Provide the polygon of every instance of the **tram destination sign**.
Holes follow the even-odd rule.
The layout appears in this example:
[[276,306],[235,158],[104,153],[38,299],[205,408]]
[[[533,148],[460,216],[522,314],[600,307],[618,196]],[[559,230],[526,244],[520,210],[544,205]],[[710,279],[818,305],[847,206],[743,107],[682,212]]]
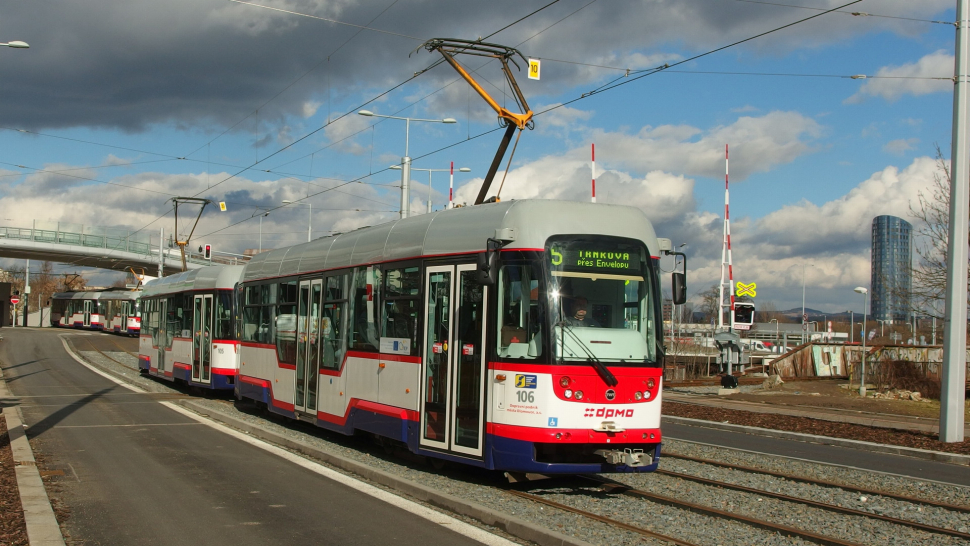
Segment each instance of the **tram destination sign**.
[[640,259],[639,252],[627,245],[587,245],[573,244],[566,247],[554,245],[550,248],[550,260],[553,268],[577,271],[594,271],[604,273],[628,274],[640,272]]

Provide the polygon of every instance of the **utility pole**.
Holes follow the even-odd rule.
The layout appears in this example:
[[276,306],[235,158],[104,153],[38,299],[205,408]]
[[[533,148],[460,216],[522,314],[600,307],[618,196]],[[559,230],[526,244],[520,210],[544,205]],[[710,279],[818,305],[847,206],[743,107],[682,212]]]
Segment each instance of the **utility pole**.
[[25,281],[24,290],[23,313],[23,326],[27,327],[28,325],[29,297],[30,293],[29,276],[29,260],[30,259],[26,260]]
[[163,252],[164,238],[164,228],[160,228],[159,250],[158,257],[159,255],[158,270],[158,278],[162,278],[164,276],[163,272],[164,268],[164,256]]
[[964,429],[967,323],[968,233],[970,187],[970,171],[968,171],[967,109],[968,46],[968,0],[957,0],[956,17],[956,26],[951,163],[951,178],[947,253],[946,298],[944,324],[944,339],[941,389],[940,440],[944,442],[962,442],[964,438]]

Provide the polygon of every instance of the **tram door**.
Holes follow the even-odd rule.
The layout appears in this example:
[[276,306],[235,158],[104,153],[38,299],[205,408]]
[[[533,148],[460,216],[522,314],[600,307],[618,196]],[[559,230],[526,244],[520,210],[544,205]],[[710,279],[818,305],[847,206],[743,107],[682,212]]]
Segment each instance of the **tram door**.
[[91,316],[93,308],[93,300],[83,300],[83,326],[91,326]]
[[213,295],[195,295],[193,311],[193,352],[192,381],[204,383],[211,383],[212,332],[213,324]]
[[121,301],[121,308],[120,317],[121,321],[120,330],[121,333],[127,333],[128,329],[128,319],[130,312],[130,302],[126,301]]
[[428,267],[426,271],[426,309],[424,358],[422,362],[422,390],[420,444],[426,446],[474,456],[482,456],[485,414],[483,403],[485,371],[485,338],[486,288],[475,281],[475,265],[468,265]]
[[294,404],[295,410],[315,414],[317,406],[317,389],[319,374],[319,360],[320,354],[319,331],[322,291],[322,279],[300,281],[298,314],[297,319],[297,345]]

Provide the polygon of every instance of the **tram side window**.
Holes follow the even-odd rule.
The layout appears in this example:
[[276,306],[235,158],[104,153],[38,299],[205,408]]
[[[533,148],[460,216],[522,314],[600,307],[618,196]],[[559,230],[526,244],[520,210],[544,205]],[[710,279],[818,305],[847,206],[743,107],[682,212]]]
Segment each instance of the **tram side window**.
[[376,352],[378,348],[376,317],[377,309],[376,305],[380,298],[380,270],[372,267],[359,267],[354,270],[353,279],[351,314],[353,318],[352,323],[351,348],[355,350],[370,351]]
[[533,359],[541,355],[543,345],[541,335],[542,314],[539,299],[539,272],[526,265],[508,265],[500,269],[498,293],[499,312],[498,317],[500,334],[497,338],[498,344],[497,350],[500,357],[509,358]]
[[337,370],[341,367],[347,346],[347,328],[349,320],[347,312],[348,304],[347,296],[349,292],[350,274],[341,274],[329,277],[325,281],[325,302],[322,310],[321,335],[323,350],[323,357],[321,365],[323,369]]
[[275,284],[264,284],[262,285],[249,285],[242,291],[243,295],[241,299],[242,307],[242,340],[247,341],[266,344],[274,344],[273,320],[275,308],[275,299],[274,294]]
[[229,340],[234,339],[233,322],[233,318],[232,313],[233,309],[231,292],[222,290],[217,292],[215,296],[216,302],[214,332],[215,339]]
[[296,364],[296,321],[298,290],[298,284],[296,280],[278,283],[278,313],[276,317],[276,335],[277,357],[280,363]]
[[417,326],[419,303],[418,297],[421,280],[419,267],[392,269],[384,272],[385,282],[381,334],[381,338],[409,339],[409,353],[412,357],[418,354]]

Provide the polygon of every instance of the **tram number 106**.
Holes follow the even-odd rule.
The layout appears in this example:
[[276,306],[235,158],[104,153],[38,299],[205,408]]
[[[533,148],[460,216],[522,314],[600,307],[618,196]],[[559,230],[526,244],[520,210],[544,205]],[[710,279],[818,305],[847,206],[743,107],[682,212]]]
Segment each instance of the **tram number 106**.
[[534,403],[535,401],[534,391],[520,390],[517,393],[517,397],[519,402],[523,402]]

